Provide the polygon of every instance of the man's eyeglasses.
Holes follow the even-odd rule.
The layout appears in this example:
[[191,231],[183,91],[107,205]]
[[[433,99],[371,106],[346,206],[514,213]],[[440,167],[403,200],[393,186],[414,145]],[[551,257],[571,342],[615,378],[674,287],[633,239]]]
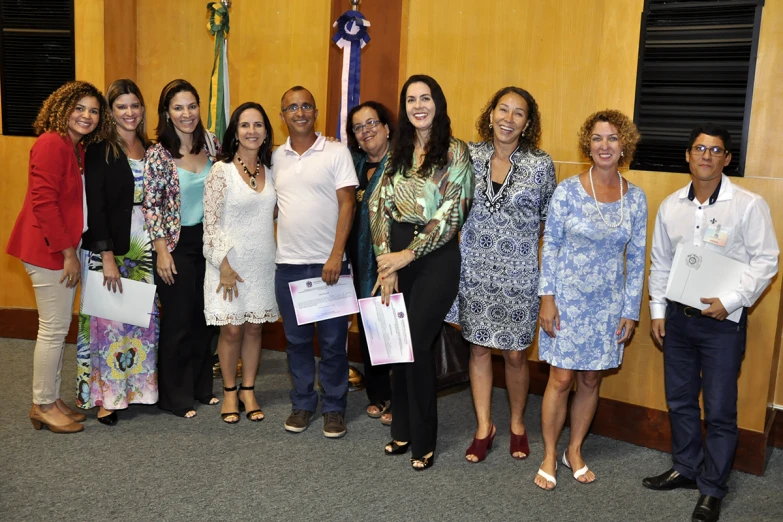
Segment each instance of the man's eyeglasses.
[[691,148],[691,151],[695,154],[700,155],[700,156],[705,154],[708,149],[712,156],[722,156],[728,152],[727,150],[719,146],[707,147],[703,145],[696,145]]
[[315,106],[308,103],[301,104],[301,106],[297,104],[293,104],[281,109],[283,112],[294,113],[300,109],[304,112],[311,112],[315,110]]
[[358,134],[362,133],[365,129],[372,130],[382,123],[378,120],[369,120],[364,124],[356,124],[352,127],[354,134]]

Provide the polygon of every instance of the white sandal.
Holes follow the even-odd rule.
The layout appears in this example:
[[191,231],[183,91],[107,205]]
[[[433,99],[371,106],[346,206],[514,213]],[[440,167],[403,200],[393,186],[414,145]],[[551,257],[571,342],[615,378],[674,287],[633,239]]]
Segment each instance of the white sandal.
[[[581,468],[573,473],[573,478],[578,482],[582,484],[588,484],[594,481],[584,482],[577,480],[586,474],[589,470],[588,466],[586,465]],[[568,469],[572,469],[567,459],[567,449],[563,452],[562,462]]]
[[[553,483],[553,488],[542,487],[536,484],[540,489],[547,491],[551,491],[555,489],[557,482],[556,478],[539,468],[537,474],[544,478],[549,484],[549,482]],[[557,470],[557,461],[556,463],[555,473]]]

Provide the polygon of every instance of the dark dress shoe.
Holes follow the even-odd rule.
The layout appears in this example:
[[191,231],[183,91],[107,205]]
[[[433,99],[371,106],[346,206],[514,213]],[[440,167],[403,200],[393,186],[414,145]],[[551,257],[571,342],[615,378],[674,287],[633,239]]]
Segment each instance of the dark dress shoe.
[[688,478],[682,475],[674,469],[671,469],[657,476],[644,478],[642,483],[645,488],[662,491],[667,490],[672,490],[680,488],[689,489],[697,489],[696,481]]
[[692,522],[715,522],[719,520],[722,499],[706,495],[701,495],[692,514]]
[[103,417],[97,417],[97,420],[101,423],[108,426],[113,426],[117,424],[118,420],[118,416],[116,411],[113,411],[111,414]]

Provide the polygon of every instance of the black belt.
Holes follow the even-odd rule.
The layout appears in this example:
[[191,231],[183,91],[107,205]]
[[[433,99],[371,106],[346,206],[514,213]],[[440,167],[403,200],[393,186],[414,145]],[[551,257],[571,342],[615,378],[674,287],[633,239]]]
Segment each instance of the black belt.
[[669,301],[669,304],[676,310],[681,310],[686,317],[691,318],[708,318],[708,316],[704,316],[701,309],[693,307],[677,302]]

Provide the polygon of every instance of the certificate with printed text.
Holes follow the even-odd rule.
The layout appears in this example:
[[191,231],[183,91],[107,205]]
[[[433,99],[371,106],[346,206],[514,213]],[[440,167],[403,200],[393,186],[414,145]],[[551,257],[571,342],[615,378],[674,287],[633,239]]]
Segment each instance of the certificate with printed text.
[[369,351],[370,359],[373,366],[385,364],[413,362],[413,353],[407,313],[402,293],[390,295],[390,306],[383,304],[380,297],[365,298],[359,300],[359,306]]
[[353,314],[359,312],[352,276],[343,274],[335,285],[328,285],[320,278],[313,278],[290,282],[289,287],[298,325],[302,325]]

